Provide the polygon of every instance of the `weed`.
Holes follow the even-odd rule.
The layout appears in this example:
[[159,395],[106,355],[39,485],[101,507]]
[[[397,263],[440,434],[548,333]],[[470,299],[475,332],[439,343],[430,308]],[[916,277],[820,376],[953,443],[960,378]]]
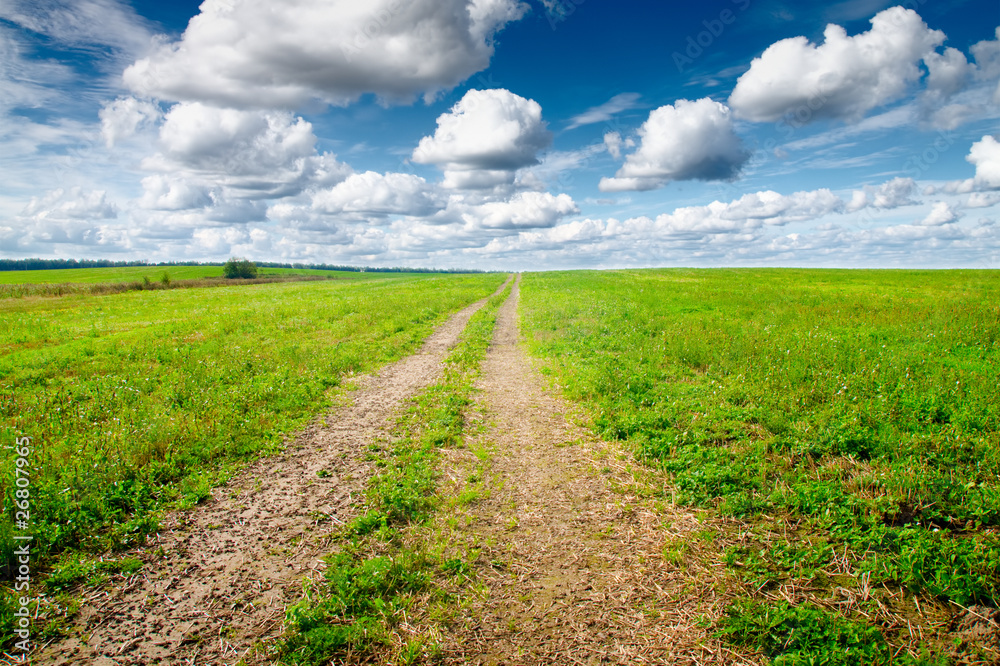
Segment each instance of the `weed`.
[[772,659],[775,666],[873,666],[890,663],[891,653],[879,631],[863,622],[856,622],[812,605],[793,606],[783,601],[775,603],[737,602],[729,607],[719,626],[719,634],[735,644],[758,650]]

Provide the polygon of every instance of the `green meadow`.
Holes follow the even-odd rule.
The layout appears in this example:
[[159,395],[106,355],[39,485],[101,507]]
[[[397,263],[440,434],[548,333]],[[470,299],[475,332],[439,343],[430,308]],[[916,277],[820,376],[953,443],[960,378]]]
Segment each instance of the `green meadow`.
[[[994,271],[862,271],[763,269],[529,272],[521,282],[520,318],[527,348],[557,388],[579,405],[597,435],[621,443],[654,480],[645,491],[696,515],[706,528],[685,542],[664,542],[663,557],[694,578],[711,570],[712,583],[728,600],[722,613],[703,622],[738,652],[764,654],[776,664],[974,664],[998,658],[991,648],[955,631],[960,617],[998,607],[1000,593],[1000,273]],[[5,510],[0,518],[0,565],[9,573],[15,560],[16,438],[28,436],[33,565],[51,596],[70,590],[76,582],[139,566],[138,560],[94,559],[141,543],[166,509],[192,507],[243,463],[277,451],[311,419],[327,409],[352,376],[408,355],[452,312],[495,291],[506,276],[300,272],[345,278],[316,281],[0,298],[0,438],[0,484]],[[368,498],[369,511],[347,531],[357,551],[334,562],[313,603],[296,607],[281,652],[287,663],[310,663],[313,645],[336,640],[346,651],[361,649],[371,636],[337,633],[346,621],[363,628],[382,615],[378,604],[348,610],[339,599],[386,562],[368,546],[374,533],[392,536],[395,522],[419,521],[430,509],[436,449],[460,435],[462,414],[500,302],[498,296],[475,318],[451,358],[443,385],[428,389],[402,423],[412,430],[387,456]],[[123,281],[217,277],[220,266],[34,271],[31,279],[96,284]],[[424,585],[436,563],[414,561],[400,581]],[[10,638],[13,607],[10,594],[0,594],[0,641]],[[391,586],[366,594],[390,606],[401,592]]]
[[[666,501],[693,508],[701,519],[728,526],[734,534],[711,545],[733,600],[713,629],[737,647],[759,651],[781,664],[870,664],[911,663],[896,658],[904,646],[926,650],[926,663],[986,663],[990,656],[954,637],[944,644],[949,623],[969,606],[997,607],[1000,590],[1000,272],[980,271],[647,270],[526,274],[522,284],[521,318],[531,351],[562,390],[584,407],[596,432],[607,439],[624,441],[639,460],[659,471],[666,482],[656,491]],[[664,555],[683,565],[688,544],[666,544]]]
[[370,371],[415,351],[423,339],[452,312],[495,291],[505,275],[393,275],[347,281],[332,280],[225,287],[0,300],[3,330],[0,334],[0,437],[11,444],[0,449],[0,485],[6,509],[0,520],[0,560],[6,568],[12,562],[15,437],[34,438],[29,459],[33,552],[43,570],[61,553],[102,552],[131,546],[157,527],[157,513],[165,507],[194,505],[238,463],[275,451],[310,419],[328,408],[336,391],[351,374]]

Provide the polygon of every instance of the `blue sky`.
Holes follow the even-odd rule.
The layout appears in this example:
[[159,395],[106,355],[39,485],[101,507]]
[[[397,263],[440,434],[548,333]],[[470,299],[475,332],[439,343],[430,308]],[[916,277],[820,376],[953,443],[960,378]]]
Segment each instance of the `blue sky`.
[[236,254],[259,260],[502,269],[674,266],[1000,267],[1000,8],[996,1],[856,0],[822,6],[767,0],[719,0],[687,4],[588,0],[301,0],[291,10],[260,0],[155,3],[109,0],[9,0],[0,7],[0,256],[219,261]]

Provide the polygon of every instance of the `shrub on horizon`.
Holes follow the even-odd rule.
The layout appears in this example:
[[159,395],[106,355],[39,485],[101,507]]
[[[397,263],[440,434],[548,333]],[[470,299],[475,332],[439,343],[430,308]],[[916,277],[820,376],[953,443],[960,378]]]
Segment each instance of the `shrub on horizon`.
[[258,269],[255,263],[245,258],[232,257],[223,265],[223,273],[226,279],[234,279],[238,278],[251,279],[256,278],[258,274]]

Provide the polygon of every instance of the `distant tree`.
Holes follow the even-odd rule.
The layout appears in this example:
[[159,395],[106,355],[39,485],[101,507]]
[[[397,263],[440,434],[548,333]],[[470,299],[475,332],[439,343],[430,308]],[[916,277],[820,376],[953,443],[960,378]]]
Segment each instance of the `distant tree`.
[[258,274],[258,269],[255,263],[245,258],[232,257],[224,264],[223,269],[224,276],[229,279],[243,278],[248,279],[256,278]]

